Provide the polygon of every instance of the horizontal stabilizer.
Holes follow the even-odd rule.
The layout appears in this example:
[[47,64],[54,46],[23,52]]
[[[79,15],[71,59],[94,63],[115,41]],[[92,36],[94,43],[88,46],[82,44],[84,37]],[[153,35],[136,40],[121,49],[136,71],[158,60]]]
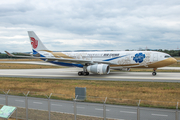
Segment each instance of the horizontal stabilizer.
[[8,56],[14,57],[15,55],[12,54],[6,51],[5,51]]

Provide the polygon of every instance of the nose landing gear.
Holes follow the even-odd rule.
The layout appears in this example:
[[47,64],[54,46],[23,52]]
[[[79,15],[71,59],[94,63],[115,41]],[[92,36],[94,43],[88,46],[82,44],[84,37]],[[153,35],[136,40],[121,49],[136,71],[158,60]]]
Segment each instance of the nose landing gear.
[[157,68],[152,69],[155,71],[151,73],[153,74],[151,75],[156,76],[157,73],[156,72]]

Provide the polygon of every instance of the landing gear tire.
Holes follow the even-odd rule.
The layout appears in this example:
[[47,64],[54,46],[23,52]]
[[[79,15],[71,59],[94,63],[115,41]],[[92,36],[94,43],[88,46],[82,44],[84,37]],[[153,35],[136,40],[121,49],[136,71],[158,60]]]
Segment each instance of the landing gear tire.
[[79,71],[78,74],[79,76],[84,75],[84,76],[89,75],[89,72],[87,72]]
[[155,76],[156,76],[156,72],[153,72],[152,75]]
[[84,72],[83,71],[79,71],[78,74],[79,76],[84,75]]
[[84,76],[89,75],[89,72],[84,72]]

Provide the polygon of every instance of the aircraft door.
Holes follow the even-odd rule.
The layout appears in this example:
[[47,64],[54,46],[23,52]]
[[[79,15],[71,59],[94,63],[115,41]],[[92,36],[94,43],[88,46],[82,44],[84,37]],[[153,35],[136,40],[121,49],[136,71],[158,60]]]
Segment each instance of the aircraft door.
[[158,61],[158,55],[159,54],[155,53],[153,55],[153,61]]

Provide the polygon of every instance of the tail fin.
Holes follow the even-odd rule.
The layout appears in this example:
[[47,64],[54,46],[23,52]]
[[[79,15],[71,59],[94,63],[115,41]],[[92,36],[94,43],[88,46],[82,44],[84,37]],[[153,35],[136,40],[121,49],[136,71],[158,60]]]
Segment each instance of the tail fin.
[[37,51],[48,50],[43,44],[36,34],[32,31],[28,31],[28,33],[31,45],[32,45],[33,52],[35,51],[33,50]]

